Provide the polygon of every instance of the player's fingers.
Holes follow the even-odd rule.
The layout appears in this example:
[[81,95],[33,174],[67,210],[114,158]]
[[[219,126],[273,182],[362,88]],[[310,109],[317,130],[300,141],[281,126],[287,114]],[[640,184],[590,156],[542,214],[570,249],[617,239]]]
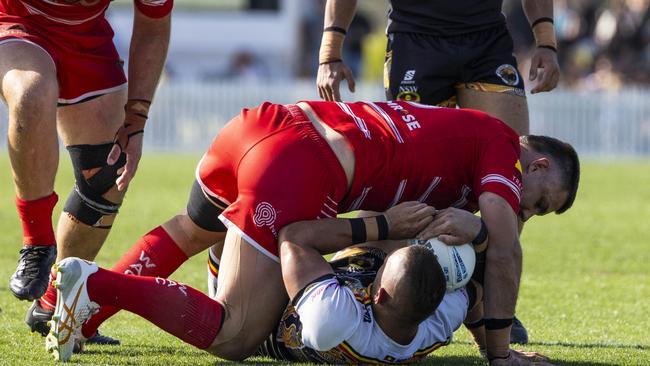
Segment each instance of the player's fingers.
[[419,217],[426,216],[431,216],[435,215],[436,211],[434,207],[423,204],[425,206],[421,207],[417,207],[415,212],[414,214]]
[[335,78],[332,82],[331,84],[332,94],[332,101],[341,101],[339,86],[340,86],[340,80],[339,78]]
[[326,99],[325,96],[324,91],[323,93],[323,89],[320,85],[317,87],[318,93],[320,98],[324,100]]
[[559,81],[560,75],[559,69],[556,67],[553,68],[552,75],[550,85],[550,90],[551,90],[555,89]]
[[125,166],[123,171],[121,175],[117,178],[116,183],[119,192],[120,191],[124,191],[126,187],[128,184],[130,172],[127,166]]
[[355,92],[355,82],[354,77],[351,70],[347,69],[344,73],[345,77],[346,80],[348,85],[348,90],[349,88],[350,92]]
[[331,101],[331,97],[330,88],[326,83],[322,86],[323,99],[327,101]]
[[[415,224],[417,236],[419,239],[422,236],[418,234],[428,231],[430,227],[429,225],[430,225],[433,219],[431,216],[427,216],[429,217],[424,217],[417,221],[417,223]],[[434,236],[433,235],[426,237],[428,238],[432,236]]]
[[445,234],[441,234],[443,235],[438,235],[437,239],[448,245],[453,246],[464,244],[464,243],[461,238],[458,237],[453,235]]
[[112,148],[107,157],[107,164],[110,165],[114,165],[117,161],[119,158],[121,151],[121,149],[118,144],[114,144]]
[[534,92],[543,92],[550,91],[551,89],[553,74],[549,73],[545,68],[541,78],[535,89],[537,90]]
[[[444,225],[435,224],[434,225],[432,220],[428,225],[417,234],[416,238],[422,240],[426,240],[430,238],[439,236],[440,235],[445,233],[445,230]],[[427,218],[423,218],[422,220],[427,220]]]
[[127,161],[124,167],[124,171],[116,181],[119,191],[124,191],[134,176],[136,171],[139,159],[133,157],[129,154],[127,157]]
[[529,75],[529,80],[532,81],[536,79],[538,74],[539,60],[539,56],[535,55],[531,60]]

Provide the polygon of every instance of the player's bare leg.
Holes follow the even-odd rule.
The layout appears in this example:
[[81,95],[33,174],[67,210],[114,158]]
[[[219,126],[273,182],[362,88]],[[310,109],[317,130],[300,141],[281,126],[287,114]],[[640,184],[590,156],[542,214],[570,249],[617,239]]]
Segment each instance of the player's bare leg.
[[[215,242],[223,244],[226,233],[210,231],[201,228],[194,223],[184,211],[143,236],[118,262],[111,270],[116,272],[140,276],[160,277],[165,278],[169,276],[190,257],[207,249]],[[86,338],[91,337],[102,323],[118,312],[118,308],[103,305],[100,310],[85,323],[82,328],[82,335]]]
[[224,321],[221,329],[208,351],[216,356],[231,360],[241,360],[251,355],[273,330],[279,320],[288,300],[282,280],[280,267],[279,263],[262,253],[237,234],[231,230],[227,234],[221,262],[216,299],[224,308]]
[[[122,91],[104,95],[82,103],[58,108],[57,115],[59,132],[71,156],[76,180],[75,186],[66,203],[57,228],[57,261],[72,256],[93,261],[107,237],[124,194],[118,191],[114,182],[116,168],[106,167],[106,158],[110,150],[115,133],[124,120],[124,105],[126,98],[126,92]],[[47,290],[40,300],[35,302],[28,311],[25,320],[32,331],[37,331],[45,336],[49,330],[47,324],[56,304],[56,291],[50,282]],[[91,342],[106,344],[119,344],[119,341],[93,333]],[[94,210],[94,206],[102,209]]]
[[[58,115],[59,131],[66,147],[77,145],[95,145],[110,144],[113,140],[115,133],[124,122],[124,106],[126,102],[126,90],[107,94],[83,103],[59,108]],[[82,222],[78,216],[65,210],[60,217],[57,229],[58,249],[57,261],[67,257],[73,256],[93,261],[109,233],[116,214],[103,216],[95,225],[89,225]],[[116,204],[121,204],[124,195],[114,184],[107,192],[102,195],[105,199]]]
[[79,311],[74,314],[68,313],[76,301],[75,296],[79,298],[78,309],[86,309],[101,306],[115,306],[138,314],[166,331],[199,348],[207,350],[217,356],[231,360],[241,360],[251,355],[275,327],[287,302],[287,298],[281,276],[279,264],[250,245],[237,234],[231,231],[226,237],[220,288],[215,301],[200,292],[172,280],[128,275],[100,269],[93,264],[74,258],[68,258],[58,264],[59,287],[62,292],[62,303],[58,304],[56,311],[59,316],[54,319],[54,326],[47,339],[47,347],[57,358],[65,361],[70,359],[75,332],[93,312]]
[[52,210],[57,200],[53,187],[58,164],[58,142],[56,132],[56,110],[58,91],[55,66],[50,56],[40,47],[24,42],[11,40],[0,45],[0,89],[2,98],[7,105],[9,114],[8,133],[8,147],[17,199],[16,203],[23,226],[23,248],[18,268],[11,278],[10,288],[17,298],[27,300],[36,299],[42,295],[47,285],[48,274],[56,253],[54,237],[51,222]]
[[520,135],[527,135],[529,132],[529,117],[526,97],[518,95],[501,92],[494,92],[482,91],[466,88],[457,88],[458,105],[463,108],[469,108],[483,111],[505,122],[511,127]]

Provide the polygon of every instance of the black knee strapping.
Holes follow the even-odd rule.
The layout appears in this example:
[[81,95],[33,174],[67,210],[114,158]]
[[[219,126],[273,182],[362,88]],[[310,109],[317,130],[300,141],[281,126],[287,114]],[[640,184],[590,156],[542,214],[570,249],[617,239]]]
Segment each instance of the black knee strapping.
[[187,205],[187,212],[189,217],[196,225],[205,230],[213,232],[225,232],[227,229],[223,223],[218,218],[228,205],[225,203],[213,197],[208,197],[206,193],[204,193],[200,185],[196,180],[194,182]]
[[73,145],[67,147],[72,162],[75,178],[75,185],[64,206],[64,210],[82,223],[95,227],[110,228],[113,221],[106,223],[101,221],[105,216],[113,217],[118,213],[121,203],[111,202],[102,196],[113,187],[118,176],[117,171],[126,164],[126,156],[123,152],[117,162],[111,166],[107,165],[106,159],[114,143],[97,145]]

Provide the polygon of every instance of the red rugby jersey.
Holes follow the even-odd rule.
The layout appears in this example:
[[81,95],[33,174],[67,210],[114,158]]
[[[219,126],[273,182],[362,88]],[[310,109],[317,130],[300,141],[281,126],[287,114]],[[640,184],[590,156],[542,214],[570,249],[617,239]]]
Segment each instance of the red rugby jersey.
[[439,208],[456,207],[474,212],[478,210],[478,197],[485,191],[492,192],[504,198],[518,214],[522,186],[519,137],[509,126],[495,118],[477,110],[440,108],[410,102],[340,103],[307,101],[316,114],[329,126],[347,138],[355,154],[355,169],[353,182],[349,193],[339,205],[340,212],[361,209],[383,211],[403,201],[417,200]]
[[[5,15],[24,17],[28,17],[37,22],[68,26],[86,26],[95,24],[104,19],[104,14],[109,5],[112,0],[0,0],[0,16]],[[158,18],[169,14],[173,5],[173,0],[134,0],[137,7],[143,14],[153,18]]]

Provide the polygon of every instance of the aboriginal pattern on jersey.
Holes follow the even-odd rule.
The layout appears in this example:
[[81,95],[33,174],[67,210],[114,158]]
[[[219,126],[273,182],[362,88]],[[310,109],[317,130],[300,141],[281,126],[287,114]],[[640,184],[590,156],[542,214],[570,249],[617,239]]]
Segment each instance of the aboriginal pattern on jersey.
[[[329,351],[317,351],[304,346],[301,341],[302,324],[293,305],[289,305],[282,316],[281,321],[270,348],[281,349],[280,352],[274,352],[275,355],[291,361],[338,364],[395,364],[416,362],[437,349],[448,344],[450,340],[436,343],[418,350],[408,359],[397,359],[389,357],[382,360],[364,356],[358,352],[349,343],[343,342]],[[331,259],[330,264],[335,272],[335,277],[341,285],[349,288],[359,302],[365,305],[367,312],[371,311],[372,300],[370,294],[369,287],[373,282],[378,270],[382,265],[387,255],[384,251],[376,248],[366,247],[352,247],[339,252]]]

